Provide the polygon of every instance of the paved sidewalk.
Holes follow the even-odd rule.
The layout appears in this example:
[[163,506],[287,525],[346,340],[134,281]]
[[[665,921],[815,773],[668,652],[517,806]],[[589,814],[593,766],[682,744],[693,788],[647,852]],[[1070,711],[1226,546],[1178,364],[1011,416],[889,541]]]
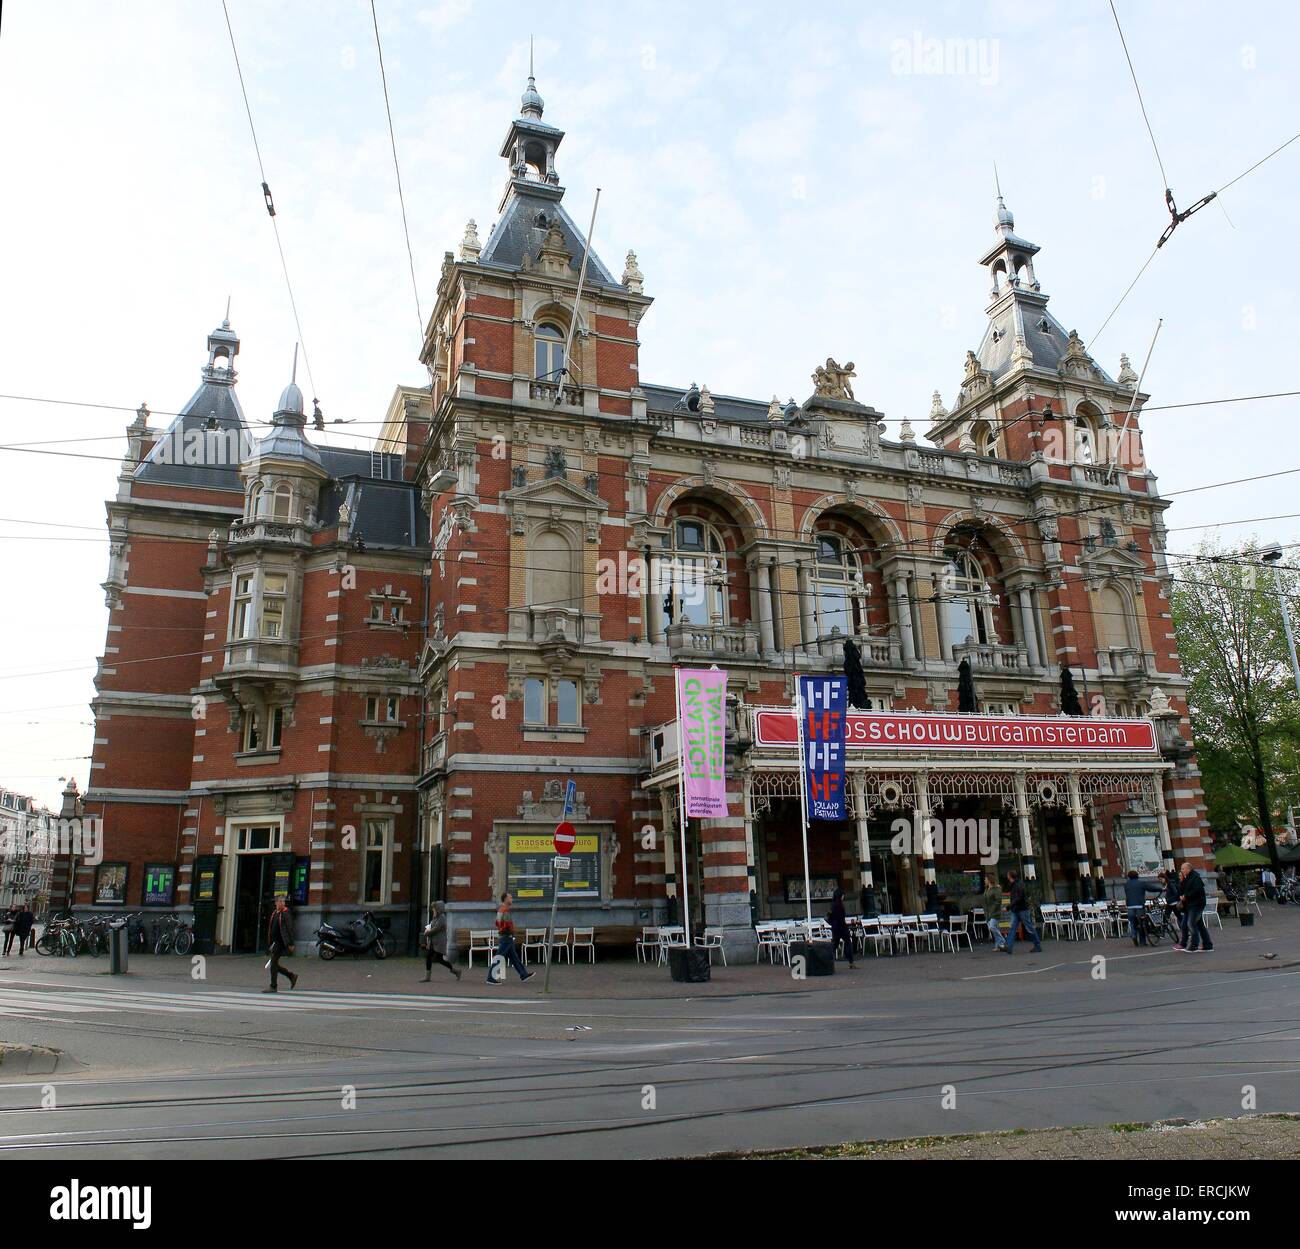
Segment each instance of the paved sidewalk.
[[[1135,947],[1125,938],[1078,942],[1046,940],[1040,956],[1023,945],[1011,958],[995,953],[986,942],[958,953],[924,952],[896,957],[865,955],[853,971],[840,962],[833,976],[797,980],[781,965],[714,966],[711,980],[703,984],[673,983],[666,967],[607,957],[594,964],[560,962],[551,969],[550,997],[560,999],[690,999],[764,995],[818,990],[854,993],[881,987],[897,991],[958,982],[973,988],[983,982],[999,993],[1026,976],[1039,983],[1070,981],[1093,975],[1095,957],[1104,956],[1108,978],[1184,975],[1190,970],[1212,976],[1251,971],[1293,969],[1300,965],[1300,907],[1269,907],[1250,929],[1228,921],[1223,928],[1213,927],[1214,953],[1175,953],[1167,942],[1151,950]],[[466,998],[541,995],[546,967],[533,966],[538,975],[523,984],[512,971],[501,986],[487,986],[481,959],[471,968],[461,961],[462,980],[435,964],[431,984],[423,986],[423,958],[339,958],[326,962],[312,955],[288,960],[305,990],[409,994],[423,992]],[[107,977],[108,958],[85,955],[73,959],[29,953],[0,959],[0,986],[11,973],[31,977]],[[206,959],[203,979],[210,985],[261,988],[266,982],[265,955],[218,955]],[[131,955],[129,978],[193,980],[191,957]]]

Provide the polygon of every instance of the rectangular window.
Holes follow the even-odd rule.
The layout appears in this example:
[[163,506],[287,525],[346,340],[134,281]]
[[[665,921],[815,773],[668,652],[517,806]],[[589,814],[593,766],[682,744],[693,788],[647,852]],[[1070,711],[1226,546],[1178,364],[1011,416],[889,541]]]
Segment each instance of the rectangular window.
[[253,575],[239,575],[235,577],[234,594],[234,608],[232,620],[232,638],[239,639],[250,637],[252,633]]
[[267,749],[279,749],[281,744],[284,714],[284,708],[277,706],[271,710],[267,744]]
[[388,857],[390,841],[391,822],[381,819],[367,819],[362,880],[363,887],[362,902],[382,904],[387,902]]
[[379,700],[378,696],[367,696],[365,719],[369,722],[376,722],[379,718]]
[[556,695],[557,712],[555,724],[563,726],[577,726],[579,722],[578,707],[578,687],[576,682],[563,679],[557,682]]
[[238,829],[237,840],[237,850],[242,851],[256,851],[279,850],[281,842],[281,830],[278,826],[243,826]]
[[525,680],[524,687],[524,723],[529,724],[543,724],[547,723],[546,710],[546,682],[540,679],[530,678]]
[[261,749],[261,732],[258,714],[251,709],[244,712],[241,747],[243,751],[255,751]]
[[396,697],[391,696],[385,699],[385,720],[395,722],[399,720],[399,708],[400,700]]
[[283,637],[283,630],[287,576],[283,574],[267,573],[263,575],[261,618],[261,637],[278,638]]

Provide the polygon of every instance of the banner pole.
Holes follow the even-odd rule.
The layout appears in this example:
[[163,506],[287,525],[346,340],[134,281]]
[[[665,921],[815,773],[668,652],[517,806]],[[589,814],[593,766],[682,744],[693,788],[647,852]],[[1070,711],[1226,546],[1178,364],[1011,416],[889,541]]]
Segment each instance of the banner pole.
[[685,786],[685,759],[680,680],[680,669],[674,669],[674,681],[678,744],[678,807],[681,853],[681,862],[679,872],[679,893],[682,899],[682,909],[687,949],[691,948],[691,921],[689,907],[687,845],[687,824]]
[[808,833],[806,778],[807,762],[805,755],[805,740],[803,732],[804,705],[796,667],[794,676],[795,690],[795,706],[799,752],[799,784],[801,827],[805,888],[806,912],[810,941],[812,923]]

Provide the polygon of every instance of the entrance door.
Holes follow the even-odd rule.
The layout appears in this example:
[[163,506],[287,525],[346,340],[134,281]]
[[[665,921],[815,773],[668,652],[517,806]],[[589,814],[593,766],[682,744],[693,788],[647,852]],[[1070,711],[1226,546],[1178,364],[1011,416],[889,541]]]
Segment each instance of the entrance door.
[[270,913],[274,906],[273,894],[274,874],[271,869],[271,856],[264,854],[244,854],[237,857],[238,869],[236,886],[231,948],[232,953],[264,952],[266,931]]

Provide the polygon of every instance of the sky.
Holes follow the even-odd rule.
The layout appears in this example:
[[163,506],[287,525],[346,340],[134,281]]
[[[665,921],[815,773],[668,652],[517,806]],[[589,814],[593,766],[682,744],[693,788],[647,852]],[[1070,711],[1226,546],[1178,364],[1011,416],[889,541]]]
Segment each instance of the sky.
[[[1168,224],[1163,180],[1106,0],[936,3],[490,3],[486,0],[376,0],[422,314],[430,314],[439,265],[473,217],[486,241],[508,172],[498,153],[527,77],[530,33],[546,120],[567,132],[556,159],[570,214],[584,226],[601,187],[593,247],[615,274],[633,248],[655,303],[641,324],[641,379],[757,398],[808,396],[812,369],[828,356],[855,362],[857,397],[923,431],[934,389],[950,404],[985,323],[988,279],[976,262],[993,239],[994,167],[1019,235],[1041,245],[1035,271],[1056,315],[1113,375],[1123,350],[1139,369],[1160,318],[1164,321],[1144,384],[1154,406],[1299,389],[1294,359],[1300,328],[1294,224],[1300,141],[1278,154],[1177,228],[1098,339],[1097,332]],[[0,395],[122,406],[127,412],[0,398],[0,783],[55,806],[66,775],[87,787],[94,668],[105,642],[106,513],[133,408],[175,412],[197,388],[207,335],[226,314],[241,339],[238,394],[250,420],[267,420],[291,369],[296,332],[220,0],[8,1],[0,35]],[[301,322],[308,386],[328,417],[358,421],[320,440],[359,447],[374,433],[397,384],[425,381],[369,2],[227,0]],[[1225,184],[1300,130],[1300,5],[1118,2],[1162,165],[1181,209]],[[1300,467],[1294,398],[1149,413],[1144,422],[1146,456],[1165,494],[1188,490],[1167,515],[1170,552],[1193,552],[1203,539],[1294,541],[1297,474],[1202,491],[1195,487]]]

